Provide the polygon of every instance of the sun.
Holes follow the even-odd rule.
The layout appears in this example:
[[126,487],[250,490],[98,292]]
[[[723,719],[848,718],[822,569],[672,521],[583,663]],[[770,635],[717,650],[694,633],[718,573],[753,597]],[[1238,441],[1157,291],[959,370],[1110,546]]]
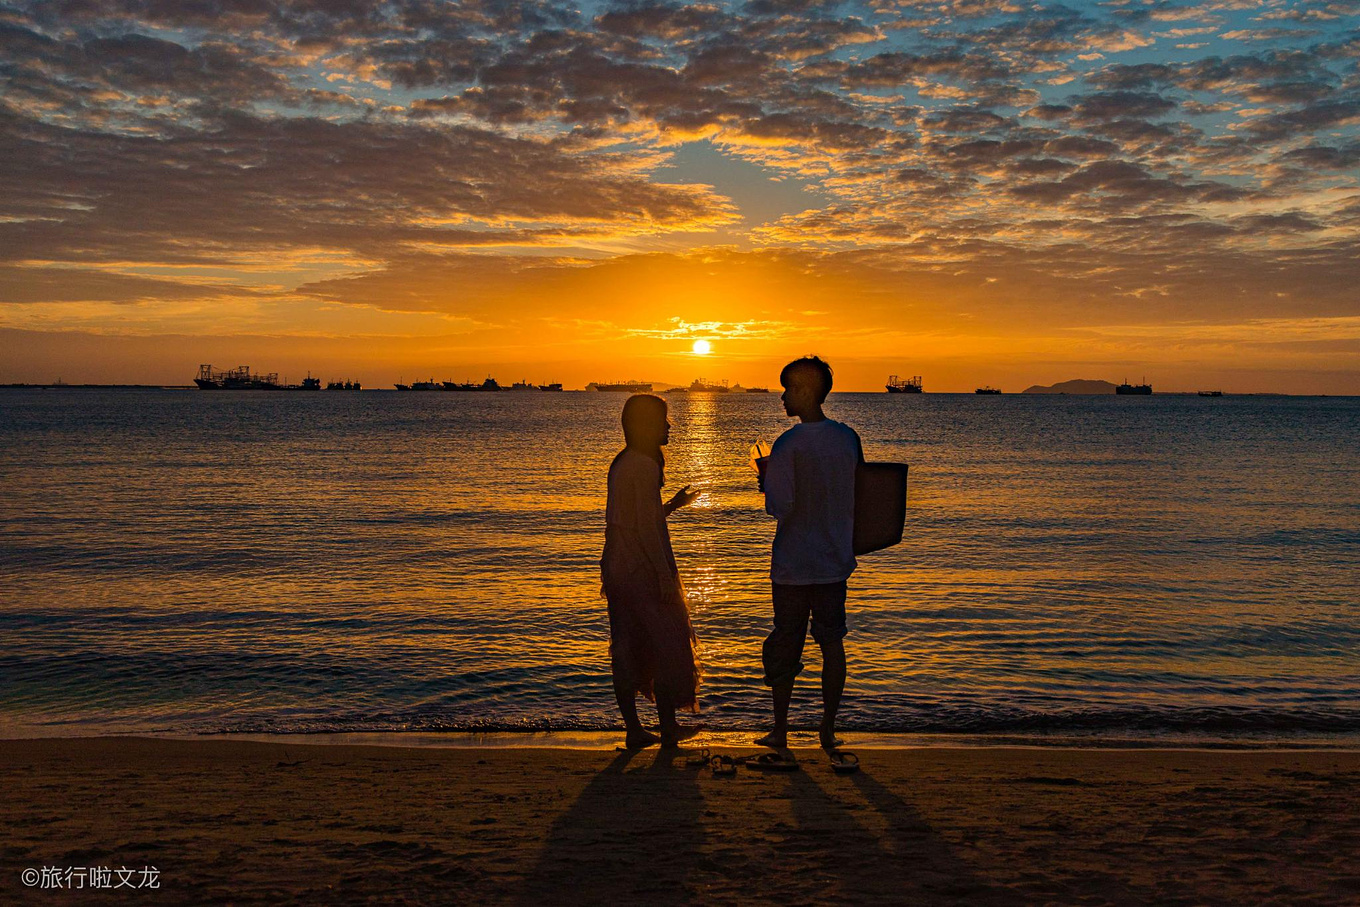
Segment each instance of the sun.
[[710,353],[712,349],[712,345],[709,340],[700,339],[694,341],[692,350],[695,355],[706,355]]

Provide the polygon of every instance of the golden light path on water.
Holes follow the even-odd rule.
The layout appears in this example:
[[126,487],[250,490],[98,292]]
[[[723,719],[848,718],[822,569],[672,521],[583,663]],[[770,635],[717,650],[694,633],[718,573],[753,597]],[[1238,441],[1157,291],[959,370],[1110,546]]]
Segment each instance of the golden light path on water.
[[[59,391],[0,393],[0,639],[0,732],[81,733],[104,730],[261,731],[611,727],[617,722],[608,685],[607,624],[599,583],[605,473],[620,445],[621,394],[287,394]],[[1360,483],[1353,460],[1360,443],[1360,400],[1331,399],[833,395],[827,410],[859,430],[869,458],[911,463],[910,515],[903,545],[864,558],[851,583],[847,727],[886,732],[1137,731],[1354,732],[1359,726]],[[759,650],[770,623],[769,550],[774,524],[764,513],[746,451],[789,427],[775,394],[672,394],[666,496],[686,483],[704,491],[698,504],[672,516],[671,531],[701,645],[704,719],[718,730],[760,726],[768,714]],[[818,656],[809,643],[794,719],[814,722]]]

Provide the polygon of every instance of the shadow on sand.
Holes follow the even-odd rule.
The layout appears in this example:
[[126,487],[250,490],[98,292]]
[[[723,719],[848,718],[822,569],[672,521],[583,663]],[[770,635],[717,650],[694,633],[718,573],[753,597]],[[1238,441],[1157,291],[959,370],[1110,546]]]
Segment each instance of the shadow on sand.
[[1005,894],[977,878],[968,862],[926,821],[915,807],[862,770],[847,776],[799,771],[791,776],[795,819],[806,844],[806,861],[825,883],[817,887],[828,897],[852,903],[902,903],[911,904],[956,903],[977,904],[1014,902],[1014,893]]
[[587,784],[576,801],[552,826],[538,860],[515,897],[516,903],[535,907],[563,903],[651,903],[723,902],[796,903],[835,901],[850,903],[1007,903],[1014,898],[980,880],[963,857],[903,797],[872,777],[867,768],[848,776],[832,775],[823,756],[803,757],[802,771],[767,774],[744,769],[738,778],[723,780],[684,766],[685,753],[648,751],[620,754]]
[[666,904],[703,901],[702,893],[694,888],[694,872],[702,856],[705,833],[701,820],[703,801],[696,769],[686,768],[684,751],[651,749],[621,753],[585,787],[576,801],[553,825],[535,867],[526,878],[514,902],[531,907],[580,903],[603,904],[623,903]]

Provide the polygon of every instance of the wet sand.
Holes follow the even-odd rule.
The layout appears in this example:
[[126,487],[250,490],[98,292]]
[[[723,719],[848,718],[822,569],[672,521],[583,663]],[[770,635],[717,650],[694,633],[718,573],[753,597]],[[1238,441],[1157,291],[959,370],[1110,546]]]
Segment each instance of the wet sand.
[[[1360,754],[1343,752],[1139,751],[1003,748],[862,750],[862,771],[838,777],[817,750],[797,750],[802,770],[788,775],[741,770],[735,778],[717,778],[657,749],[634,754],[568,749],[486,749],[287,744],[218,740],[92,738],[0,741],[0,903],[475,903],[552,905],[563,903],[850,903],[1337,904],[1360,902]],[[158,868],[159,890],[57,891],[23,887],[22,870],[44,866]]]

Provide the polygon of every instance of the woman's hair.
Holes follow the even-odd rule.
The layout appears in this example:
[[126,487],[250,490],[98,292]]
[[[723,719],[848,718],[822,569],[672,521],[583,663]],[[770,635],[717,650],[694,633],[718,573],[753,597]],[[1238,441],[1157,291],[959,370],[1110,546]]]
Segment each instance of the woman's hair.
[[652,457],[661,465],[663,474],[662,484],[664,485],[664,456],[656,440],[661,434],[667,412],[666,400],[651,394],[636,394],[628,398],[624,405],[622,413],[622,425],[627,446]]

